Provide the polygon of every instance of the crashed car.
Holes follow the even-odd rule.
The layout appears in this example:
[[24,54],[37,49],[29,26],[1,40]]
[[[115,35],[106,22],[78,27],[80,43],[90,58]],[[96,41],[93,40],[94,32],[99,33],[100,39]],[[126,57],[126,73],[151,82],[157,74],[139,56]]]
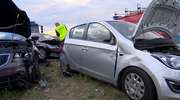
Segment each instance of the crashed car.
[[9,87],[11,87],[17,83],[21,82],[22,83],[27,86],[30,85],[29,82],[37,82],[40,78],[41,75],[40,72],[38,61],[38,53],[36,49],[31,43],[26,40],[28,39],[24,37],[15,33],[0,32],[0,88]]
[[46,60],[48,58],[53,57],[57,58],[59,57],[60,49],[60,45],[59,47],[60,42],[58,38],[47,34],[33,33],[32,36],[38,36],[39,38],[36,44],[38,45],[36,45],[40,52],[39,58],[41,59],[39,60]]
[[11,0],[1,0],[0,3],[0,10],[1,14],[0,21],[0,88],[9,87],[11,87],[20,83],[28,87],[33,83],[39,81],[41,77],[38,61],[38,50],[35,45],[35,41],[39,38],[33,37],[31,41],[27,38],[31,35],[30,28],[30,22],[28,16],[27,16],[25,11],[20,10]]
[[64,52],[62,56],[64,58],[62,62],[61,68],[64,74],[70,74],[72,70],[80,72],[91,76],[98,79],[112,84],[122,89],[126,93],[130,100],[180,100],[180,52],[174,38],[180,31],[180,2],[177,0],[153,0],[149,6],[146,10],[141,20],[137,27],[133,24],[127,22],[121,21],[100,21],[87,23],[76,26],[71,29],[69,35],[67,36],[63,50]]

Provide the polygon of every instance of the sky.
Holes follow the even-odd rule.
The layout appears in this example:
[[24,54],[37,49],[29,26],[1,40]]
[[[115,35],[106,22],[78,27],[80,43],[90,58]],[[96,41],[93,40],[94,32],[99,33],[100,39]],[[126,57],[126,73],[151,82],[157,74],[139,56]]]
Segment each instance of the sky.
[[35,21],[41,25],[43,25],[45,29],[45,31],[50,30],[52,30],[54,27],[54,23],[59,22],[66,24],[69,27],[71,27],[75,25],[91,21],[100,20],[112,20],[112,18],[115,12],[121,14],[123,14],[126,7],[127,8],[130,10],[136,10],[138,4],[141,4],[142,7],[147,7],[148,5],[152,0],[13,0],[18,6],[20,8],[26,11],[28,15],[30,18],[30,20]]

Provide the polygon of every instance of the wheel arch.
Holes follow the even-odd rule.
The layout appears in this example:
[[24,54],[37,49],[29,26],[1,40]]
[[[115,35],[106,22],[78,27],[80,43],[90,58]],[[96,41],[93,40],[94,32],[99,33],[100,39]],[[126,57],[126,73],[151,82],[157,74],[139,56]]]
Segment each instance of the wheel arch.
[[118,88],[122,90],[122,79],[123,81],[122,77],[125,71],[130,68],[135,68],[140,70],[146,73],[151,80],[155,89],[156,95],[156,97],[157,99],[155,100],[158,100],[158,95],[159,94],[157,90],[157,86],[154,81],[155,81],[154,77],[153,79],[152,76],[147,73],[144,69],[136,66],[129,66],[127,67],[126,67],[120,71],[118,75],[117,84]]

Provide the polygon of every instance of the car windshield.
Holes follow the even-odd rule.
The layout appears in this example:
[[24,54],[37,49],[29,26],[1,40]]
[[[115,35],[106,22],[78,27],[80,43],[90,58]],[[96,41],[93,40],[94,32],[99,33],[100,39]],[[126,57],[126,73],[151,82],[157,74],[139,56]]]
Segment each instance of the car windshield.
[[129,39],[131,39],[133,36],[134,30],[135,32],[136,25],[131,23],[119,21],[107,21],[107,23],[108,23],[113,27],[120,33],[124,36]]
[[25,41],[26,39],[26,38],[22,36],[15,33],[7,32],[0,32],[0,41],[5,41],[3,40],[7,41],[5,40],[10,41],[8,40],[17,41]]

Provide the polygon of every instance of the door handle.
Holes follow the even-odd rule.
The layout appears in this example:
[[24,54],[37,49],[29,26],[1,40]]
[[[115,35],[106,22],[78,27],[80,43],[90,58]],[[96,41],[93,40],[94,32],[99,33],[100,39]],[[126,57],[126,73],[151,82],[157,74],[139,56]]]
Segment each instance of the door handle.
[[123,56],[125,54],[119,53],[119,56]]
[[87,52],[88,51],[88,47],[82,47],[81,49],[82,51],[86,51]]

